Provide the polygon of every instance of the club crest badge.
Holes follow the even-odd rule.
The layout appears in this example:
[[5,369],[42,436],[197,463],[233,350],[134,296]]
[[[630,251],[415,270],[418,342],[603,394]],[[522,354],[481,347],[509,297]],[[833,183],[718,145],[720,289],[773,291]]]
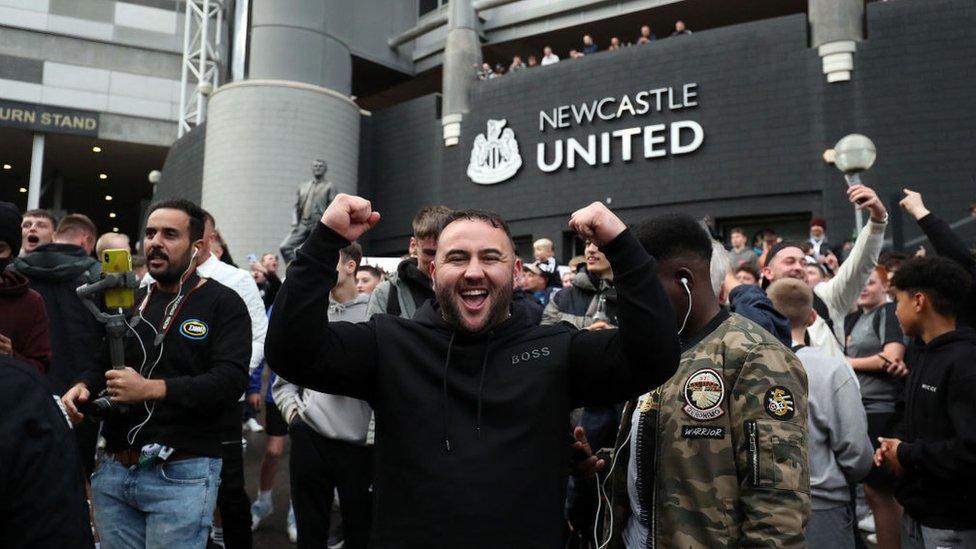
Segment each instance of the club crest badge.
[[768,415],[775,419],[785,421],[793,418],[795,414],[794,398],[791,392],[786,388],[782,386],[774,386],[765,393],[764,402],[764,408]]
[[180,324],[180,334],[189,339],[194,340],[200,340],[205,339],[208,333],[208,326],[203,322],[196,319],[189,319]]
[[686,403],[682,410],[690,417],[699,421],[707,421],[717,419],[725,413],[721,406],[724,396],[724,382],[721,376],[715,370],[706,368],[697,371],[688,378],[684,386],[684,396]]
[[478,134],[474,141],[467,170],[467,174],[471,181],[477,184],[487,185],[500,183],[513,177],[522,165],[522,159],[513,130],[505,127],[508,121],[504,119],[498,120],[488,119],[486,133]]

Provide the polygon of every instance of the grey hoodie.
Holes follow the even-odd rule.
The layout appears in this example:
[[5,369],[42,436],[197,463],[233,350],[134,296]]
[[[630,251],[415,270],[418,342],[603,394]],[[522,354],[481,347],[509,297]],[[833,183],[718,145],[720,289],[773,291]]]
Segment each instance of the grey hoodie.
[[811,505],[814,510],[831,508],[844,505],[851,499],[849,486],[863,479],[872,467],[873,449],[868,435],[866,414],[862,404],[858,382],[851,369],[844,361],[809,347],[804,347],[795,352],[806,370],[809,384],[808,409],[808,450],[810,475]]
[[[366,444],[372,410],[368,403],[362,400],[305,389],[290,383],[279,376],[272,386],[273,399],[287,422],[295,412],[313,430],[324,437],[362,445]],[[344,303],[338,303],[330,296],[328,315],[329,321],[364,322],[367,317],[367,306],[369,302],[369,294],[359,294],[354,300]]]

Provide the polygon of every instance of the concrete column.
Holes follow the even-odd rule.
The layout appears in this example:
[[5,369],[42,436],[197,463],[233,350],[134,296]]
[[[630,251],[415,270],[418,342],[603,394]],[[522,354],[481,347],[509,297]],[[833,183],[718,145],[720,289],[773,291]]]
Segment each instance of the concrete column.
[[345,95],[350,95],[352,70],[350,50],[346,44],[336,37],[334,27],[341,23],[334,16],[342,7],[339,3],[320,0],[252,0],[252,12],[248,77],[254,79],[269,79],[302,82],[331,89]]
[[856,42],[864,40],[865,13],[863,0],[808,0],[808,20],[810,32],[810,46],[818,49],[818,53],[822,60],[823,71],[828,82],[850,81],[854,66],[853,55],[856,49]]
[[222,86],[211,98],[206,130],[201,205],[213,214],[233,254],[239,257],[276,250],[289,231],[298,185],[312,178],[311,166],[313,159],[322,158],[328,162],[327,178],[343,193],[357,193],[360,110],[348,97],[324,88],[296,82],[257,80],[246,80]]
[[41,192],[41,183],[43,171],[43,165],[45,146],[45,135],[38,133],[33,135],[32,153],[28,191],[27,209],[35,209],[39,208]]
[[475,81],[476,69],[482,64],[481,46],[477,30],[477,19],[471,0],[451,0],[447,34],[443,59],[442,85],[443,95],[443,113],[442,122],[445,145],[452,146],[458,143],[460,135],[460,127],[463,117],[469,110],[469,91]]

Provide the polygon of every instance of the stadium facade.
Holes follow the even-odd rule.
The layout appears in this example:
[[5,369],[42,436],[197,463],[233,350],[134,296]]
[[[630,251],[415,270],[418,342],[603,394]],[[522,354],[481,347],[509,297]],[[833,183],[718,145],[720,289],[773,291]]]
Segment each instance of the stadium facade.
[[[235,256],[275,249],[287,232],[296,185],[309,178],[312,159],[326,158],[331,181],[344,191],[368,196],[385,218],[364,243],[372,256],[405,252],[412,214],[426,204],[493,209],[508,218],[523,256],[532,240],[546,235],[556,241],[558,258],[565,260],[579,247],[564,225],[571,211],[593,200],[605,201],[629,222],[660,212],[678,210],[710,219],[719,234],[738,224],[752,230],[768,226],[802,237],[811,217],[825,217],[834,242],[851,235],[854,220],[844,195],[845,180],[824,155],[844,134],[864,133],[878,145],[877,163],[862,177],[891,205],[902,186],[922,191],[930,208],[949,220],[964,220],[968,204],[976,200],[976,111],[970,104],[976,81],[976,6],[968,0],[899,0],[864,3],[841,0],[732,5],[695,1],[521,0],[304,1],[252,0],[224,6],[228,49],[219,86],[208,98],[206,120],[171,144],[154,195],[198,198],[215,216]],[[540,56],[543,45],[552,45],[563,61],[485,81],[474,80],[475,62],[509,63],[513,54]],[[611,35],[632,42],[644,22],[660,37],[652,43],[604,51]],[[579,59],[564,58],[586,33],[604,50]],[[892,233],[899,242],[917,236],[916,228],[894,216]],[[684,20],[695,34],[666,39],[676,18]]]

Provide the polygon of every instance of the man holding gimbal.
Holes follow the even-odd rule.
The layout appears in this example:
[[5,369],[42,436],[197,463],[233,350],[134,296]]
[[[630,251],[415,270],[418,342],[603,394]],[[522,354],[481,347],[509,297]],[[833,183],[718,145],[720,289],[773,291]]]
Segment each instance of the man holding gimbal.
[[[79,423],[88,413],[103,416],[107,452],[91,477],[95,518],[104,547],[146,546],[204,547],[215,503],[221,464],[221,434],[224,410],[231,409],[246,386],[251,337],[250,320],[243,301],[233,291],[216,282],[196,275],[193,261],[203,245],[204,212],[186,199],[156,203],[149,211],[144,242],[148,267],[156,283],[138,293],[125,344],[125,368],[91,370],[61,398],[72,420]],[[83,407],[105,388],[107,400],[96,400],[90,408]]]

